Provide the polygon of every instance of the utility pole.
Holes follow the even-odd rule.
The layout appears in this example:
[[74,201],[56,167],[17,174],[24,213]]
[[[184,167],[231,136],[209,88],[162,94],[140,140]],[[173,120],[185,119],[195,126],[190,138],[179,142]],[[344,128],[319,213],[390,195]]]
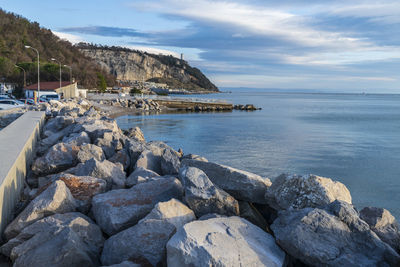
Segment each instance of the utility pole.
[[38,50],[30,46],[24,46],[26,47],[24,48],[31,49],[35,50],[37,54],[38,64],[38,92],[39,102],[40,100],[40,61],[39,54]]
[[60,61],[56,60],[58,59],[52,58],[50,59],[53,61],[55,61],[59,63],[59,77],[60,75],[59,80],[59,88],[63,87],[62,86],[62,76],[61,69],[61,65]]
[[72,67],[67,65],[62,65],[65,67],[69,68],[70,72],[70,81],[72,84]]

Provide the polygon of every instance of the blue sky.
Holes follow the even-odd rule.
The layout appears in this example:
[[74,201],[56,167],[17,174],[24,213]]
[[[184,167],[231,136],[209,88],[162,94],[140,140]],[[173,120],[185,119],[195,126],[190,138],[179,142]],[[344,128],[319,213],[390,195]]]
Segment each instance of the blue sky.
[[193,65],[200,68],[218,87],[244,87],[298,89],[311,89],[350,92],[381,92],[400,93],[400,1],[390,0],[354,0],[350,1],[324,0],[287,0],[275,1],[269,0],[259,1],[255,0],[231,1],[187,0],[124,1],[120,0],[96,1],[91,0],[69,1],[0,0],[0,7],[5,10],[14,12],[40,24],[72,42],[83,41],[109,45],[117,45],[135,48],[157,53],[185,54],[185,58]]

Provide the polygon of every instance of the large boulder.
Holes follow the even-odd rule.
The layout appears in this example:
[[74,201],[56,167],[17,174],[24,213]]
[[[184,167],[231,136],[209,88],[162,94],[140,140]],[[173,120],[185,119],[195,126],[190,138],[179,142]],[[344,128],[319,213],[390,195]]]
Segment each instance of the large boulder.
[[83,163],[93,158],[99,161],[101,161],[105,160],[105,156],[103,151],[102,148],[92,144],[85,144],[81,146],[80,145],[79,153],[78,151],[77,158],[80,163]]
[[339,200],[351,203],[352,199],[349,190],[342,183],[326,178],[313,175],[300,176],[298,175],[289,175],[283,174],[275,179],[271,187],[267,189],[266,198],[270,206],[277,210],[288,209],[299,209],[307,207],[315,207],[324,206],[336,200]]
[[71,145],[80,146],[86,143],[86,144],[90,144],[91,142],[90,138],[86,132],[82,132],[78,133],[73,133],[68,136],[64,137],[62,141],[63,142]]
[[69,134],[73,129],[74,125],[70,125],[65,128],[57,132],[53,133],[51,133],[48,137],[41,140],[40,140],[37,151],[40,155],[44,154],[44,152],[48,150],[51,146],[55,145],[58,141]]
[[110,159],[109,157],[109,161],[115,163],[119,163],[123,165],[125,171],[129,171],[130,163],[130,158],[128,152],[124,149],[117,151]]
[[143,266],[162,266],[165,261],[165,248],[166,244],[176,230],[175,226],[167,222],[160,220],[147,220],[145,221],[118,233],[109,238],[105,243],[101,258],[101,262],[105,265],[118,263],[125,260],[129,260],[135,263],[141,264]]
[[277,246],[273,237],[256,226],[244,219],[239,217],[222,217],[205,220],[190,222],[179,229],[175,235],[171,238],[167,244],[167,261],[169,267],[191,266],[195,267],[208,266],[285,266],[285,253]]
[[126,185],[127,187],[131,187],[137,184],[148,181],[155,177],[159,177],[159,174],[155,173],[154,171],[148,170],[142,167],[138,167],[129,175],[126,181]]
[[371,229],[371,230],[375,232],[381,240],[392,246],[395,250],[400,251],[400,236],[399,225],[397,221],[393,215],[387,210],[382,208],[370,207],[364,207],[360,212],[360,218],[366,222],[367,222]]
[[158,150],[155,149],[151,150],[146,150],[141,153],[136,162],[135,169],[136,169],[141,167],[146,169],[151,170],[159,174],[162,174],[161,165],[161,160],[162,150],[160,149]]
[[[48,137],[53,133],[57,132],[61,130],[67,126],[73,124],[75,120],[71,117],[62,116],[58,116],[54,118],[49,120],[44,126],[43,128],[43,132],[44,132],[46,137]],[[46,132],[49,132],[49,134],[46,134]]]
[[93,143],[102,148],[105,154],[107,159],[111,158],[115,153],[123,148],[123,145],[121,140],[121,136],[119,133],[111,132],[105,132],[93,142]]
[[92,212],[97,222],[104,232],[110,235],[112,235],[135,224],[147,214],[151,211],[154,206],[159,202],[163,201],[167,201],[173,198],[180,199],[182,198],[183,190],[181,183],[178,179],[172,177],[170,178],[161,179],[139,184],[129,189],[113,190],[103,194],[96,195],[92,200]]
[[47,216],[57,213],[64,213],[68,212],[75,211],[77,204],[70,191],[63,181],[57,181],[52,184],[38,196],[30,202],[26,208],[7,226],[4,232],[6,239],[12,238],[18,235],[26,226],[30,225],[39,220]]
[[96,225],[87,217],[82,214],[73,212],[73,213],[58,214],[44,218],[23,229],[20,234],[5,244],[0,249],[1,253],[11,258],[15,266],[77,266],[99,266],[99,256],[104,240],[100,228]]
[[77,155],[79,151],[79,147],[63,143],[58,143],[49,149],[47,153],[43,156],[36,159],[32,166],[32,171],[37,175],[45,175],[60,172],[65,170],[76,165],[77,163]]
[[135,168],[136,164],[136,163],[138,159],[141,154],[146,148],[146,144],[142,142],[137,141],[132,139],[130,139],[125,145],[130,157],[130,167],[129,169],[131,173]]
[[255,203],[266,204],[265,195],[266,191],[271,185],[271,181],[267,178],[263,178],[255,174],[226,166],[210,162],[206,162],[198,160],[189,159],[185,159],[181,161],[181,166],[195,167],[205,172],[205,173],[213,183],[230,194],[236,199]]
[[189,208],[179,201],[174,198],[166,202],[161,202],[157,204],[149,214],[136,225],[121,232],[113,236],[106,241],[101,258],[103,264],[110,264],[120,262],[128,259],[133,262],[140,263],[144,265],[159,266],[165,263],[165,258],[166,252],[165,247],[168,240],[176,231],[176,229],[195,219],[194,213]]
[[140,142],[146,142],[145,139],[144,135],[140,128],[138,127],[134,127],[136,128],[131,128],[123,133],[130,138]]
[[170,149],[165,149],[161,157],[161,171],[163,175],[173,175],[178,174],[180,166],[180,161],[178,153]]
[[69,174],[63,174],[58,177],[58,179],[63,181],[66,185],[70,191],[77,203],[78,209],[79,210],[84,213],[88,212],[90,208],[92,199],[95,195],[106,192],[107,184],[105,180],[89,176],[77,176]]
[[209,213],[215,213],[228,216],[235,215],[239,215],[239,204],[234,198],[224,191],[213,184],[204,172],[198,168],[190,167],[183,167],[179,173],[179,177],[185,189],[185,201],[195,213],[198,218]]
[[177,228],[179,228],[185,224],[196,219],[194,212],[181,202],[176,199],[172,199],[164,202],[159,202],[152,210],[149,214],[140,221],[140,223],[149,220],[160,220],[168,222],[172,224]]
[[340,201],[336,201],[323,208],[307,208],[296,210],[281,211],[278,217],[271,226],[276,238],[277,243],[288,253],[295,258],[300,260],[306,264],[313,266],[398,266],[400,263],[400,256],[387,244],[381,241],[375,233],[371,231],[367,223],[360,219],[357,212],[350,204]]
[[247,202],[241,201],[239,203],[240,217],[244,218],[254,224],[258,226],[262,229],[266,230],[268,226],[268,223],[260,212],[253,204]]
[[105,180],[107,183],[107,190],[114,188],[124,188],[125,186],[126,175],[123,170],[123,166],[119,163],[115,164],[111,162],[106,160],[102,161],[98,161],[97,159],[93,158],[85,162],[77,165],[77,166],[66,171],[66,173],[74,174],[78,176],[90,176]]

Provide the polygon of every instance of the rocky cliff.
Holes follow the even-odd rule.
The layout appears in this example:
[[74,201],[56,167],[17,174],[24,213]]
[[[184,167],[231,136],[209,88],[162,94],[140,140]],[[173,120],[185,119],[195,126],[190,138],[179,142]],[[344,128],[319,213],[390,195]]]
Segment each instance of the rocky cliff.
[[193,91],[218,91],[218,89],[199,69],[191,67],[186,61],[170,56],[150,54],[139,51],[116,47],[100,47],[89,45],[84,45],[80,44],[79,48],[85,55],[91,57],[111,74],[115,75],[117,79],[130,81],[139,80],[152,81],[161,83],[165,83],[174,88],[181,88]]

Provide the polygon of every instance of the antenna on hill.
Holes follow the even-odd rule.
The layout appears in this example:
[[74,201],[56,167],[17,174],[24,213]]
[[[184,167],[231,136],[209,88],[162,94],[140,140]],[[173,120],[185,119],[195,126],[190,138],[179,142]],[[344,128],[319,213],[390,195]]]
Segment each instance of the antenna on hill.
[[180,58],[183,62],[184,58],[184,55],[185,54],[181,53],[181,58]]

